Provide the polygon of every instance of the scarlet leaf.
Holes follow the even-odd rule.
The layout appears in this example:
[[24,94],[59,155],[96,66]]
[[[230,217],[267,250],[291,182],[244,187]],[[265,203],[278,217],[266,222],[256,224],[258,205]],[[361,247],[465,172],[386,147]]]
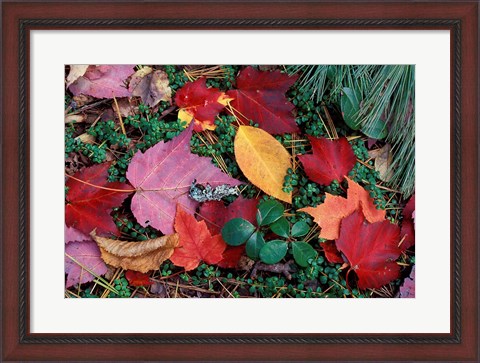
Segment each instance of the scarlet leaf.
[[125,272],[125,276],[131,286],[137,286],[135,287],[141,286],[145,286],[152,285],[153,283],[149,278],[147,274],[136,271],[128,270]]
[[307,136],[312,146],[313,155],[302,155],[298,156],[308,177],[313,181],[320,184],[327,185],[331,184],[333,180],[341,182],[348,173],[354,166],[356,162],[356,158],[352,148],[346,138],[341,138],[337,140],[329,140],[325,138],[318,138]]
[[100,256],[100,250],[94,241],[84,241],[80,242],[74,241],[68,243],[65,247],[65,272],[67,275],[66,288],[70,287],[74,285],[88,282],[93,280],[95,277],[91,272],[92,272],[98,276],[104,275],[107,271],[107,267]]
[[233,99],[230,103],[234,110],[239,111],[234,113],[242,123],[248,125],[250,119],[259,124],[259,127],[272,134],[278,134],[300,132],[292,112],[295,106],[287,100],[284,93],[294,84],[298,77],[297,75],[292,76],[282,73],[278,70],[270,72],[262,72],[257,70],[252,67],[247,67],[240,72],[236,80],[237,89],[228,91],[227,95]]
[[326,197],[324,203],[316,207],[307,207],[299,210],[307,213],[313,216],[315,221],[321,228],[319,237],[331,240],[338,239],[341,220],[352,213],[352,212],[361,208],[367,220],[372,223],[384,220],[385,216],[385,211],[376,209],[375,205],[368,192],[355,182],[347,178],[348,184],[347,199],[326,193]]
[[222,228],[226,222],[234,218],[242,218],[254,224],[258,201],[258,199],[245,199],[240,195],[236,200],[226,207],[224,205],[222,201],[209,201],[202,204],[199,213],[199,220],[205,220],[206,223],[209,230],[212,235],[221,233]]
[[[103,163],[87,168],[76,174],[65,183],[68,188],[65,220],[68,227],[74,227],[83,233],[88,234],[96,228],[99,235],[106,235],[108,234],[119,235],[119,232],[110,215],[110,213],[114,207],[120,206],[124,199],[128,196],[128,192],[122,192],[118,190],[128,191],[132,188],[127,184],[118,182],[107,182],[110,163]],[[75,179],[83,180],[82,182]]]
[[179,243],[170,259],[175,265],[184,267],[186,271],[194,269],[203,261],[209,264],[216,264],[222,260],[226,245],[221,236],[219,235],[212,236],[209,231],[204,221],[198,221],[180,206],[178,206],[175,221],[175,229],[179,236]]
[[180,89],[176,92],[175,101],[176,105],[180,108],[179,113],[179,119],[188,123],[194,120],[195,126],[194,130],[198,132],[206,129],[213,130],[215,129],[214,121],[219,112],[223,109],[229,100],[224,93],[215,88],[206,88],[206,78],[200,78],[195,81],[187,83]]
[[228,246],[225,250],[222,255],[222,260],[216,264],[220,267],[225,268],[233,268],[237,267],[238,264],[245,251],[245,245],[240,245],[242,246]]
[[132,199],[131,209],[139,224],[143,226],[151,226],[161,231],[165,234],[171,234],[175,231],[173,227],[177,203],[193,215],[199,203],[189,197],[189,191],[194,179],[199,184],[210,184],[213,188],[223,184],[233,185],[240,185],[239,181],[230,177],[212,164],[210,158],[198,156],[190,152],[190,141],[193,125],[190,125],[186,130],[169,142],[160,142],[143,153],[139,151],[133,157],[129,165],[126,175],[128,179],[137,190]]
[[74,81],[69,87],[70,91],[75,95],[83,94],[99,98],[127,97],[131,97],[131,92],[126,88],[125,83],[128,77],[134,73],[134,65],[102,65],[98,66],[90,65],[85,73]]
[[358,285],[359,289],[374,288],[378,288],[386,284],[399,277],[399,266],[394,262],[399,256],[401,252],[398,246],[400,231],[399,227],[385,220],[381,222],[371,223],[367,222],[361,211],[355,211],[341,221],[340,235],[336,242],[337,249],[344,254],[353,270],[359,278]]
[[324,241],[326,242],[320,244],[321,248],[322,247],[325,254],[326,259],[331,263],[342,263],[344,262],[340,252],[338,250],[336,246],[334,241]]

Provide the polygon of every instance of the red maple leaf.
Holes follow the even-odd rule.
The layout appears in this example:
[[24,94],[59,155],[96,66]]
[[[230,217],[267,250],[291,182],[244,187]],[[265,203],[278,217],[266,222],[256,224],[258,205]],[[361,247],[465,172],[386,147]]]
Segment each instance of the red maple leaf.
[[180,108],[178,118],[189,123],[194,120],[195,125],[194,129],[197,133],[206,129],[212,130],[216,127],[214,123],[215,119],[219,112],[223,109],[230,99],[226,97],[224,93],[215,88],[206,88],[206,78],[200,78],[195,81],[186,83],[182,88],[177,91],[175,98],[176,105]]
[[136,188],[136,192],[132,199],[131,209],[139,224],[143,226],[152,226],[167,235],[174,233],[174,223],[177,203],[194,215],[198,203],[189,197],[190,188],[194,179],[199,184],[204,185],[208,184],[212,187],[227,184],[232,186],[241,184],[238,180],[232,178],[213,165],[209,157],[201,157],[190,152],[190,141],[192,134],[192,124],[188,128],[169,142],[160,142],[143,153],[139,151],[133,157],[129,165],[126,175],[131,184]]
[[326,241],[320,244],[321,248],[322,247],[325,254],[326,259],[331,263],[344,263],[344,261],[341,255],[341,254],[336,247],[335,242],[333,241]]
[[227,95],[233,99],[230,103],[234,111],[236,117],[244,124],[248,125],[250,119],[259,124],[259,127],[272,134],[278,134],[300,132],[292,112],[295,106],[287,100],[284,93],[294,84],[299,75],[290,76],[277,70],[270,72],[265,72],[259,71],[250,66],[241,71],[236,79],[236,85],[237,89],[228,91]]
[[347,139],[343,137],[337,140],[329,140],[325,138],[317,138],[308,136],[312,149],[313,154],[307,155],[299,155],[298,157],[309,179],[317,183],[324,185],[330,185],[334,179],[341,182],[348,173],[354,166],[356,162],[356,158],[352,148]]
[[177,211],[175,221],[175,229],[179,236],[179,243],[170,259],[175,265],[184,267],[186,271],[194,269],[203,261],[209,264],[216,264],[222,260],[224,251],[227,246],[220,235],[216,235],[212,236],[207,227],[205,221],[197,221],[194,216],[185,211],[181,206],[177,206]]
[[113,208],[121,205],[124,199],[128,196],[128,192],[132,189],[130,185],[119,182],[108,182],[108,170],[111,163],[103,163],[86,168],[68,179],[65,186],[68,187],[67,202],[65,209],[65,222],[68,227],[73,227],[87,235],[96,228],[98,235],[104,235],[111,234],[119,236],[119,232],[110,215]]
[[144,273],[136,271],[128,270],[125,272],[125,276],[131,286],[136,286],[134,287],[143,286],[148,286],[153,284],[153,281],[151,281],[148,275]]
[[405,207],[403,211],[403,219],[401,229],[401,234],[403,241],[400,246],[401,250],[406,250],[415,244],[415,229],[414,225],[413,214],[415,211],[415,195],[413,195],[408,202]]
[[400,268],[395,261],[399,256],[401,252],[398,246],[400,234],[400,227],[387,221],[383,221],[374,223],[368,223],[361,211],[354,211],[352,214],[342,220],[339,237],[336,241],[336,246],[338,250],[344,254],[350,265],[350,271],[354,271],[358,277],[358,286],[360,289],[373,288],[378,288],[386,284],[399,277]]

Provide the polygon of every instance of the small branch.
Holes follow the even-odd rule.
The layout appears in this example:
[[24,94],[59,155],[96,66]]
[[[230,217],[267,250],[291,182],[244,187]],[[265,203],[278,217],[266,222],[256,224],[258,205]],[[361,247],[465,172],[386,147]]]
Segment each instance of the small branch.
[[123,134],[126,135],[126,131],[124,125],[120,110],[116,99],[114,95],[113,97],[114,103],[116,107],[117,113],[118,115],[121,128]]
[[292,260],[282,264],[284,263],[279,263],[271,265],[266,264],[259,261],[256,263],[252,271],[251,276],[252,278],[256,278],[257,272],[259,271],[263,271],[277,273],[283,273],[285,277],[289,280],[292,278],[291,273],[295,271],[291,268],[291,264],[294,262]]

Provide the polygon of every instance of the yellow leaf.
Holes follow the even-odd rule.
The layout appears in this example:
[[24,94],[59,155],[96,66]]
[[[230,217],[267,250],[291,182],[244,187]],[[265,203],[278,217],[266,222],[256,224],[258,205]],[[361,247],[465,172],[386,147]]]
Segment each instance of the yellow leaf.
[[243,173],[248,180],[264,192],[284,202],[291,203],[292,198],[291,193],[287,193],[282,190],[285,176],[288,168],[292,166],[291,156],[288,152],[272,135],[261,129],[248,126],[240,126],[236,135],[234,143],[235,156],[238,164]]
[[171,256],[179,242],[178,234],[173,234],[154,239],[147,240],[142,242],[130,242],[105,238],[96,236],[95,231],[93,231],[90,236],[95,240],[99,247],[101,252],[101,256],[105,263],[112,266],[145,273],[151,270],[157,270],[163,262]]

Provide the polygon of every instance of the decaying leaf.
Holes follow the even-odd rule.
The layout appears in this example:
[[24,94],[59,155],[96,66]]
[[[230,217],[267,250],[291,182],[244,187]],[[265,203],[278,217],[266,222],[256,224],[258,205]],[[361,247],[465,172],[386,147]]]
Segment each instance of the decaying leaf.
[[96,242],[100,248],[102,259],[109,265],[116,267],[120,267],[127,270],[139,271],[145,273],[151,270],[157,270],[163,262],[171,256],[175,248],[178,244],[179,238],[178,234],[173,234],[140,242],[130,242],[111,239],[96,236],[95,231],[92,231],[91,236]]
[[272,135],[261,129],[242,125],[238,129],[234,142],[234,148],[236,160],[245,177],[253,184],[269,195],[288,203],[292,203],[292,195],[283,191],[283,187],[284,179],[288,169],[292,166],[291,156],[287,151]]
[[87,144],[94,144],[95,142],[95,138],[94,136],[87,133],[83,133],[78,136],[74,138],[77,139],[81,141],[82,143]]
[[314,207],[306,207],[298,210],[307,213],[314,217],[314,221],[319,225],[321,229],[319,237],[329,240],[334,240],[338,238],[341,220],[352,213],[352,212],[361,208],[367,220],[371,223],[381,221],[385,219],[385,211],[377,209],[372,199],[367,191],[358,184],[346,177],[348,184],[347,199],[327,193],[324,203]]
[[126,88],[125,83],[128,78],[134,73],[134,65],[90,65],[84,74],[76,79],[69,87],[69,90],[75,95],[83,94],[99,98],[128,97],[131,96],[131,92]]
[[70,65],[70,70],[68,75],[66,79],[66,86],[67,88],[75,81],[80,77],[84,75],[86,71],[89,66],[87,65]]
[[388,182],[393,175],[393,170],[391,170],[392,157],[391,148],[390,144],[385,144],[382,148],[368,151],[369,157],[375,159],[374,165],[376,170],[379,174],[379,178],[383,181]]
[[85,121],[87,116],[79,114],[81,115],[67,115],[66,114],[64,123],[80,123]]
[[154,70],[150,67],[143,67],[133,74],[129,86],[129,91],[131,91],[133,96],[140,96],[143,102],[151,107],[156,106],[161,101],[171,102],[171,97],[172,91],[169,85],[168,75],[162,70]]

